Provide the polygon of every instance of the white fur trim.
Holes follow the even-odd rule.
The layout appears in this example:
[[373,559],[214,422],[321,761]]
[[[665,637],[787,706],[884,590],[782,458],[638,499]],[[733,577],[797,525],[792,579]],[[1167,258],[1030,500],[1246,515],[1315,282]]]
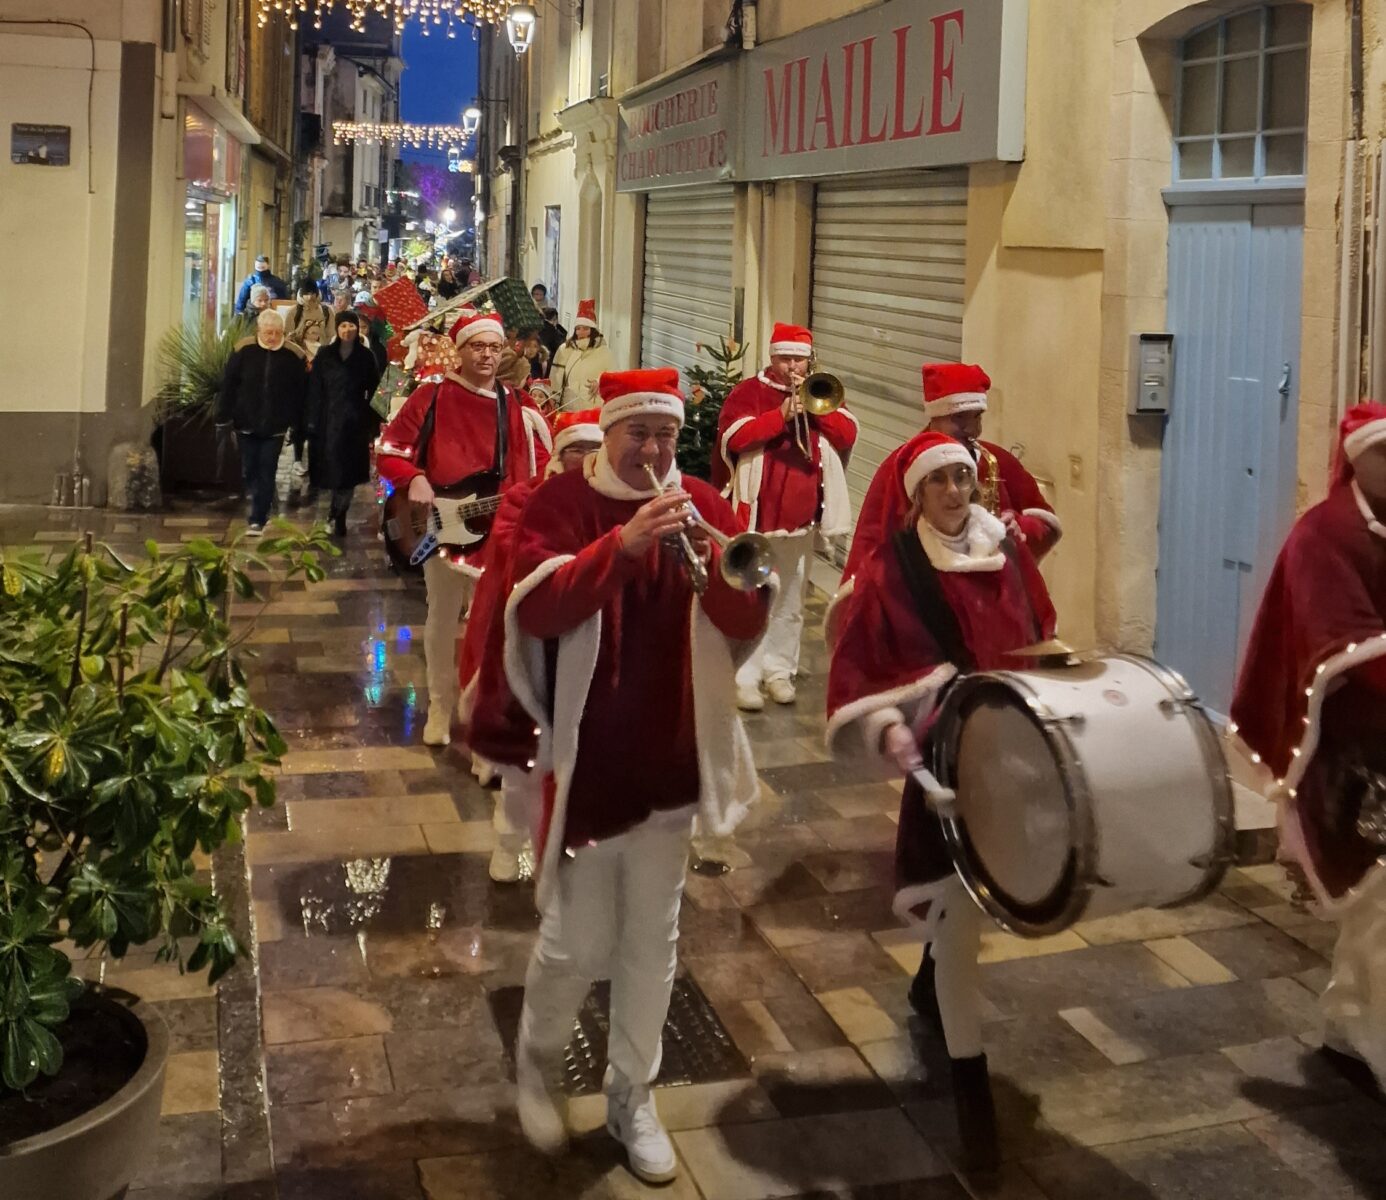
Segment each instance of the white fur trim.
[[683,398],[660,392],[637,392],[607,400],[602,406],[599,420],[601,429],[605,431],[618,421],[640,415],[651,415],[675,417],[681,426],[686,418]]
[[482,333],[492,333],[504,339],[505,335],[505,330],[500,318],[488,314],[473,321],[459,330],[455,338],[455,342],[459,347],[475,336]]
[[1006,535],[1005,525],[981,506],[974,504],[970,506],[967,526],[968,544],[967,554],[961,554],[944,544],[938,531],[922,517],[916,524],[916,530],[925,553],[936,570],[963,573],[999,571],[1006,563],[1006,556],[1000,546]]
[[776,355],[802,357],[810,357],[813,352],[812,343],[792,341],[784,341],[780,342],[771,342],[769,346],[769,354]]
[[595,330],[599,328],[597,324],[593,319],[583,316],[579,316],[573,320],[573,327],[575,330],[579,328],[589,328]]
[[576,442],[585,442],[601,443],[603,435],[600,426],[596,424],[587,423],[568,426],[554,436],[552,449],[555,455],[561,452],[570,445]]
[[1359,511],[1367,525],[1369,531],[1380,537],[1386,538],[1386,526],[1377,520],[1374,512],[1360,488],[1355,478],[1350,485]]
[[838,589],[829,601],[823,617],[824,637],[830,651],[835,647],[840,631],[839,627],[846,611],[846,602],[854,592],[855,584],[855,576],[841,582]]
[[930,473],[943,467],[954,465],[965,465],[976,474],[976,464],[971,454],[963,444],[955,442],[945,442],[931,447],[917,455],[907,467],[903,481],[906,496],[912,500],[919,485]]
[[[919,931],[927,953],[927,946],[936,940],[939,921],[950,904],[972,904],[959,877],[955,873],[930,883],[909,885],[896,891],[892,901],[892,911],[903,922]],[[928,901],[929,906],[928,914],[921,918],[912,911]]]
[[1364,451],[1371,446],[1386,440],[1386,417],[1366,423],[1345,437],[1343,441],[1344,452],[1350,461],[1354,460]]
[[876,710],[863,717],[860,722],[862,737],[867,753],[874,757],[881,757],[881,739],[886,729],[895,724],[907,725],[907,718],[899,708],[894,706],[888,706]]
[[1041,521],[1051,527],[1060,538],[1063,533],[1062,525],[1056,513],[1044,508],[1029,508],[1022,510],[1021,514]]
[[987,408],[987,397],[985,392],[955,393],[932,401],[926,401],[924,407],[927,418],[931,419],[958,413],[975,412],[985,412]]
[[[600,494],[610,499],[642,501],[652,499],[659,493],[654,489],[635,489],[621,480],[610,463],[605,444],[597,452],[584,461],[584,476],[592,488]],[[681,486],[682,478],[681,473],[675,463],[662,482],[664,488]]]
[[792,390],[790,385],[780,382],[768,376],[766,372],[762,370],[756,376],[757,381],[777,390],[787,394]]
[[543,414],[534,409],[521,404],[521,411],[522,417],[530,432],[532,437],[536,437],[551,453],[554,449],[554,444],[552,432]]
[[952,663],[943,663],[924,676],[912,682],[882,693],[863,696],[842,706],[829,718],[824,741],[832,753],[839,754],[841,750],[838,739],[845,729],[882,708],[899,708],[911,704],[919,705],[910,724],[917,727],[921,717],[932,711],[935,698],[944,685],[958,673]]

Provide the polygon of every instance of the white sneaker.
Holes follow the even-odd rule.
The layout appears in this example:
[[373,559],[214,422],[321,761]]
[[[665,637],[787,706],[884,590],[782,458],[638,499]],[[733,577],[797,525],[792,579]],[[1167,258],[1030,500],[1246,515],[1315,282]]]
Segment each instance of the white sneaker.
[[423,734],[423,743],[428,746],[441,747],[449,745],[450,741],[450,719],[448,707],[438,706],[430,706]]
[[494,881],[504,883],[513,883],[519,881],[521,874],[520,854],[511,848],[498,845],[492,852],[489,865],[489,876]]
[[264,533],[264,525],[253,523],[247,526],[245,533],[246,537],[257,538],[262,537]]
[[678,1164],[673,1145],[658,1116],[652,1090],[646,1086],[612,1094],[608,1099],[607,1130],[625,1147],[631,1172],[647,1184],[662,1184],[673,1180],[678,1173]]
[[301,478],[307,475],[307,464],[302,461],[295,461],[292,468],[292,474],[296,477]]
[[559,1155],[567,1148],[568,1134],[559,1106],[559,1099],[549,1088],[543,1067],[538,1056],[526,1043],[522,1035],[516,1051],[517,1113],[523,1135],[535,1149],[547,1155]]
[[764,699],[759,686],[738,685],[736,691],[736,698],[737,706],[740,710],[750,712],[757,712],[764,709]]
[[796,689],[794,683],[789,678],[778,678],[767,681],[765,687],[770,697],[774,702],[785,705],[793,703],[796,698]]

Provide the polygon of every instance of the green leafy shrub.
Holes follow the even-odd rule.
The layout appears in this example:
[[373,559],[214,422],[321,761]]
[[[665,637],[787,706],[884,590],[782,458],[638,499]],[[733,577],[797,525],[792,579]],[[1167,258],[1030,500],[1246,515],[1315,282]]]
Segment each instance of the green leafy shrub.
[[249,626],[228,620],[232,595],[254,602],[260,595],[249,572],[258,568],[315,581],[324,577],[319,555],[334,552],[322,529],[304,535],[282,522],[254,550],[197,539],[167,555],[150,541],[144,559],[130,564],[88,538],[54,564],[33,553],[0,559],[0,1091],[25,1089],[39,1074],[56,1074],[63,1058],[57,1033],[83,984],[73,978],[63,941],[119,959],[134,946],[158,942],[158,958],[215,980],[234,964],[240,949],[216,895],[197,878],[192,855],[240,838],[242,814],[254,803],[270,806],[276,797],[272,769],[286,747],[268,715],[251,701],[239,657]]

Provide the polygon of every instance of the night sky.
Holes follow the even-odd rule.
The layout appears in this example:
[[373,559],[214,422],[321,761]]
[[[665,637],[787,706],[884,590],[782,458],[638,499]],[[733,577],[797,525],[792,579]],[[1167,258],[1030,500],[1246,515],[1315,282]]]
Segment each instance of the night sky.
[[[470,28],[459,29],[456,38],[449,39],[442,29],[425,38],[417,21],[411,20],[403,36],[402,53],[406,66],[401,79],[401,120],[414,123],[460,124],[461,113],[477,94],[478,45],[472,37]],[[404,159],[446,166],[446,152],[406,149],[401,153]]]

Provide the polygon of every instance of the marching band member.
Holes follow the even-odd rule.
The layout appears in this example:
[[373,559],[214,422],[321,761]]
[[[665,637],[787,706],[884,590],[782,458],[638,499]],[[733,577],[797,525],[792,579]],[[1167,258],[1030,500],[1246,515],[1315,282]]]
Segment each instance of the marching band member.
[[[717,833],[734,827],[758,792],[755,770],[733,698],[734,659],[763,631],[768,601],[756,592],[735,591],[719,576],[720,549],[688,524],[684,505],[691,500],[713,526],[732,535],[740,530],[729,505],[703,482],[680,476],[673,456],[685,409],[675,369],[606,373],[600,378],[602,447],[578,472],[562,474],[534,491],[521,517],[512,570],[516,581],[506,606],[505,669],[508,684],[540,730],[538,764],[544,774],[543,825],[535,837],[540,936],[528,969],[517,1053],[518,1115],[527,1139],[548,1153],[562,1150],[567,1134],[547,1081],[559,1070],[580,1004],[594,978],[611,978],[607,1129],[624,1144],[633,1173],[650,1183],[672,1179],[678,1169],[672,1145],[657,1115],[651,1087],[659,1066],[662,1031],[675,974],[678,919],[693,813]],[[662,541],[683,530],[709,566],[710,583],[701,597],[694,593],[684,564]],[[647,465],[670,490],[652,488]]]
[[[501,793],[493,814],[498,843],[490,859],[489,876],[500,883],[518,881],[530,821],[537,739],[533,720],[523,712],[505,685],[503,659],[505,601],[512,581],[509,568],[514,556],[516,535],[523,507],[542,480],[534,477],[508,489],[495,516],[482,558],[482,567],[459,652],[461,741],[474,756],[501,776]],[[597,409],[560,414],[554,426],[554,449],[544,477],[581,469],[584,459],[599,448],[602,438]]]
[[[505,342],[503,325],[495,314],[475,314],[461,318],[450,331],[459,351],[457,373],[417,388],[383,433],[377,461],[379,473],[394,488],[405,487],[411,503],[432,504],[436,488],[454,485],[474,473],[489,471],[498,476],[501,491],[542,471],[548,461],[549,431],[541,415],[507,390],[497,391],[496,371]],[[423,736],[425,745],[446,746],[458,692],[455,645],[459,622],[480,568],[478,551],[455,562],[445,554],[434,554],[423,565],[429,607],[425,628],[425,653],[430,706]]]
[[780,585],[763,642],[737,672],[737,703],[745,711],[763,709],[762,685],[777,704],[793,703],[803,624],[803,602],[815,526],[827,537],[846,535],[852,527],[844,464],[857,438],[857,420],[844,408],[822,416],[806,415],[797,391],[809,371],[813,337],[807,328],[777,322],[770,338],[768,367],[753,378],[743,380],[732,389],[720,410],[717,455],[713,460],[712,484],[729,494],[738,516],[749,529],[769,535]]
[[1324,1004],[1327,1016],[1325,1051],[1351,1072],[1350,1054],[1366,1062],[1386,1087],[1386,641],[1386,404],[1362,403],[1349,410],[1341,424],[1338,461],[1328,497],[1297,520],[1276,562],[1254,623],[1232,705],[1230,729],[1276,776],[1282,850],[1300,865],[1325,915],[1338,919],[1340,929]]
[[862,735],[868,751],[906,775],[897,839],[895,909],[902,918],[920,924],[926,949],[910,997],[917,1010],[941,1025],[952,1065],[955,1097],[968,1165],[981,1169],[995,1160],[995,1123],[980,1027],[977,958],[983,914],[964,892],[947,851],[939,819],[928,807],[920,784],[911,773],[924,765],[922,751],[942,689],[958,674],[1001,666],[1008,653],[1053,636],[1055,613],[1028,546],[1011,536],[1003,522],[972,501],[976,480],[972,455],[959,441],[926,430],[899,450],[902,495],[891,502],[908,515],[860,566],[852,595],[847,599],[828,677],[828,745],[840,754],[850,729]]
[[[995,511],[1016,541],[1024,541],[1036,562],[1041,561],[1062,536],[1062,525],[1034,479],[1018,458],[1002,447],[980,438],[991,380],[978,365],[943,363],[922,366],[926,429],[954,438],[969,448],[977,465],[979,492],[995,496]],[[873,478],[863,503],[842,577],[842,590],[850,589],[851,580],[876,547],[892,535],[906,515],[899,489],[901,448],[887,456]]]

